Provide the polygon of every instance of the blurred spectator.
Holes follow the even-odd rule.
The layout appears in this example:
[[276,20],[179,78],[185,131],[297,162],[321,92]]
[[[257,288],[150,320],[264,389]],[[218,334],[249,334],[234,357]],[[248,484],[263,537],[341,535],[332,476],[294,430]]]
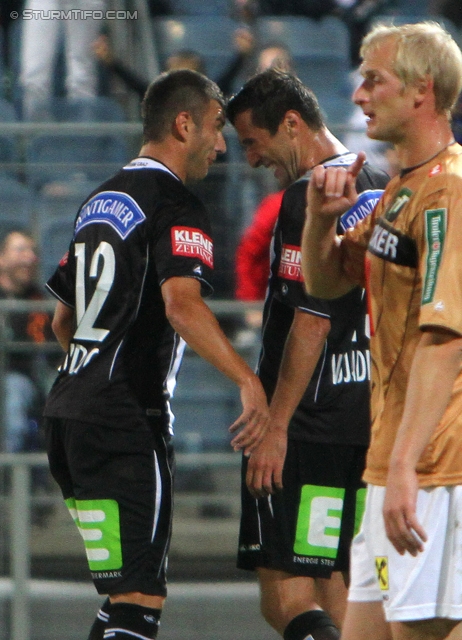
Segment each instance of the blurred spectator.
[[53,79],[56,59],[62,35],[64,40],[67,97],[76,100],[96,97],[98,87],[98,77],[91,47],[101,27],[101,20],[88,17],[84,18],[78,13],[73,13],[71,19],[47,19],[48,11],[57,10],[104,11],[106,7],[106,0],[26,0],[24,9],[37,11],[33,19],[23,20],[20,82],[22,93],[23,118],[35,120],[48,116],[46,112],[42,114],[41,110],[53,94]]
[[238,300],[247,301],[262,301],[265,297],[270,269],[270,249],[273,233],[283,196],[283,191],[279,191],[264,198],[258,207],[250,224],[245,231],[237,248],[235,265],[236,283],[235,296]]
[[461,0],[430,0],[428,6],[428,14],[440,16],[449,20],[460,30],[462,27],[462,4]]
[[[128,88],[138,93],[141,100],[144,96],[149,82],[142,78],[127,65],[116,57],[113,52],[107,35],[100,35],[93,44],[93,51],[98,60],[110,71],[124,82]],[[239,28],[235,30],[233,42],[236,53],[230,64],[220,77],[215,80],[225,95],[231,94],[233,81],[242,69],[245,61],[254,48],[254,40],[250,30],[243,28]],[[165,65],[165,71],[185,68],[194,70],[206,74],[205,62],[198,52],[190,50],[180,50],[168,58]]]
[[267,43],[261,49],[258,57],[256,73],[259,73],[269,68],[276,68],[282,71],[294,71],[294,64],[292,56],[288,48],[283,43],[277,42]]
[[348,27],[350,38],[350,62],[352,67],[357,67],[360,61],[359,52],[360,42],[367,31],[372,18],[381,13],[388,7],[394,4],[395,0],[235,0],[235,11],[249,22],[254,20],[257,15],[268,15],[272,16],[287,15],[303,16],[313,19],[319,19],[328,15],[334,15],[343,20]]
[[174,11],[169,0],[147,0],[148,9],[151,16],[154,17],[174,14]]
[[[40,448],[38,430],[38,424],[42,411],[44,395],[38,369],[40,365],[38,357],[32,353],[14,353],[7,355],[5,383],[5,420],[4,449],[9,452],[15,452]],[[46,298],[36,283],[36,274],[38,261],[34,239],[27,231],[19,228],[11,229],[0,237],[0,299],[39,300]],[[11,312],[6,315],[4,327],[5,336],[8,340],[41,343],[52,338],[49,314],[42,312]]]
[[11,39],[10,30],[12,26],[16,21],[13,17],[15,11],[19,14],[22,9],[24,0],[2,0],[0,3],[0,22],[1,36],[0,40],[1,44],[0,56],[2,61],[0,68],[3,67],[4,77],[0,79],[3,85],[3,96],[9,99],[13,97],[11,95],[13,80],[12,64],[13,60],[12,55],[14,52],[11,48]]

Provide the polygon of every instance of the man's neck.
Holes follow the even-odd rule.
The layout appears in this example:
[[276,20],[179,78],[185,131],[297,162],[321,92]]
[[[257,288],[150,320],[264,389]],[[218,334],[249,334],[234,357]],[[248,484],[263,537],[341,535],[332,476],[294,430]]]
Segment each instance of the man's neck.
[[414,127],[402,142],[398,142],[395,147],[400,166],[403,170],[409,168],[418,166],[425,163],[433,158],[454,141],[454,136],[446,116],[440,118],[436,119],[423,128]]
[[307,151],[302,163],[302,175],[317,165],[320,164],[329,158],[348,152],[348,150],[326,127],[319,132],[313,133],[311,139],[305,147]]
[[184,149],[180,148],[180,144],[172,144],[169,138],[165,143],[159,143],[149,142],[143,145],[138,155],[150,157],[162,163],[184,182],[186,177],[185,170],[185,160]]

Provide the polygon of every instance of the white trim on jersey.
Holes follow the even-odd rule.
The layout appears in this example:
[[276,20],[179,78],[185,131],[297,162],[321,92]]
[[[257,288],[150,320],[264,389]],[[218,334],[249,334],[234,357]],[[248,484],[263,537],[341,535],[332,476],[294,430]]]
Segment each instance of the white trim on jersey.
[[123,167],[123,170],[131,170],[150,169],[154,169],[163,171],[168,173],[180,182],[180,178],[173,173],[168,167],[160,162],[150,158],[139,157],[131,161],[130,163]]
[[169,400],[173,397],[174,392],[177,382],[177,377],[184,353],[186,347],[186,343],[183,338],[176,333],[174,339],[175,343],[172,351],[170,365],[164,384],[169,396],[167,400],[167,407],[169,418],[169,424],[168,426],[170,434],[173,435],[174,414],[172,412]]
[[296,308],[311,315],[312,315],[329,319],[331,318],[331,314],[322,313],[308,307],[301,306],[297,306]]

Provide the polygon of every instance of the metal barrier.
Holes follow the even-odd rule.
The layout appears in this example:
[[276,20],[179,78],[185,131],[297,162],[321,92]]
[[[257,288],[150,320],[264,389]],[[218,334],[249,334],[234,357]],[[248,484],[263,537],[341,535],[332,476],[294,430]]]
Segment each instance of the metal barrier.
[[[1,554],[8,558],[9,576],[0,580],[0,601],[6,598],[11,600],[11,623],[10,636],[11,640],[31,640],[30,604],[31,600],[45,595],[36,581],[31,580],[31,511],[35,502],[48,503],[63,503],[58,490],[55,495],[32,496],[31,472],[35,468],[47,469],[48,465],[45,453],[0,453],[0,478],[8,475],[9,484],[8,491],[0,494],[0,501],[4,534],[0,539],[5,543]],[[0,300],[0,416],[4,416],[5,390],[4,382],[8,355],[12,353],[59,353],[61,348],[56,342],[50,342],[41,344],[9,340],[6,333],[7,317],[10,313],[26,313],[32,311],[46,311],[51,313],[55,305],[54,300],[36,301]],[[178,471],[205,467],[214,468],[239,467],[241,457],[232,453],[176,453]],[[210,307],[218,317],[238,316],[251,309],[261,310],[261,303],[245,304],[234,301],[218,300],[209,302]],[[47,583],[46,593],[48,597],[53,593],[59,594],[62,587],[58,584]],[[179,504],[189,500],[192,505],[197,504],[198,495],[180,496]],[[227,499],[236,502],[239,498],[237,494],[232,496],[216,495],[215,500]],[[88,597],[88,590],[76,590],[74,595],[78,598],[80,593]],[[3,431],[4,418],[0,422],[0,435]]]
[[[11,484],[8,496],[1,496],[3,525],[9,519],[9,578],[0,579],[0,599],[12,599],[10,640],[31,640],[31,628],[30,605],[32,599],[38,599],[42,597],[59,596],[63,588],[62,583],[46,581],[46,590],[40,588],[40,581],[31,579],[31,547],[30,543],[31,529],[31,472],[33,467],[48,468],[48,463],[45,453],[17,453],[13,454],[0,454],[0,473],[8,468],[11,472]],[[193,468],[198,466],[219,467],[237,467],[240,463],[240,457],[232,453],[226,454],[176,454],[178,469]],[[81,585],[68,585],[65,592],[72,598],[87,598],[89,590]],[[41,501],[62,502],[59,493],[55,496],[41,497]]]

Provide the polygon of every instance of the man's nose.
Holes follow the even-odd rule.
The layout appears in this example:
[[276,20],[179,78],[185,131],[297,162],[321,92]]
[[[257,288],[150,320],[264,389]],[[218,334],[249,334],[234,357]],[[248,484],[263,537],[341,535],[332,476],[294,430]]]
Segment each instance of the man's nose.
[[247,149],[246,152],[246,156],[248,164],[253,168],[256,168],[260,166],[261,162],[261,156],[253,150]]
[[219,137],[218,135],[217,143],[215,147],[215,151],[218,153],[224,154],[225,153],[227,148],[225,139],[223,133],[220,132]]

